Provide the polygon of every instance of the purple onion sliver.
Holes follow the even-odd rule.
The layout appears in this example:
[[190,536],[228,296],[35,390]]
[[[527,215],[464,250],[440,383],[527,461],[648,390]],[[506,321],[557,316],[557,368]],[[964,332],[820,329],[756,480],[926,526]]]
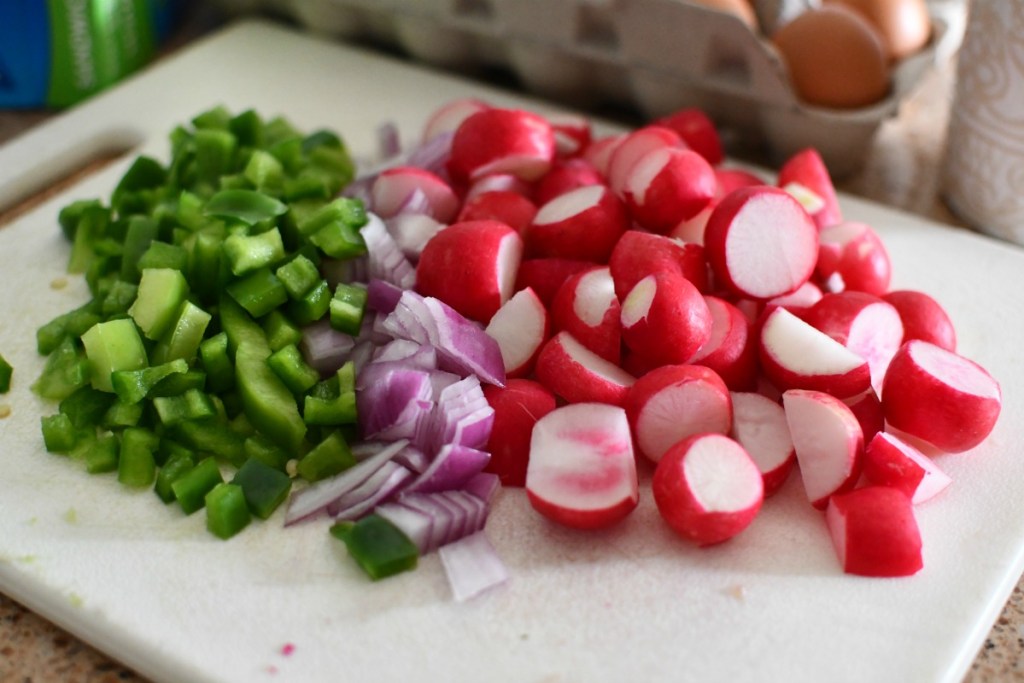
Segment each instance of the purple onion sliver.
[[467,517],[467,522],[463,531],[464,536],[478,531],[484,527],[486,521],[488,510],[486,504],[479,499],[463,491],[457,490],[444,492],[442,495],[453,502],[461,506],[466,511]]
[[483,531],[479,531],[439,549],[440,558],[456,601],[463,602],[507,581],[509,577],[507,569]]
[[348,360],[352,360],[357,374],[371,361],[373,352],[376,347],[372,341],[364,340],[356,343],[349,355]]
[[433,501],[439,506],[448,510],[452,517],[452,523],[448,530],[446,537],[440,540],[439,547],[459,539],[466,535],[471,525],[470,513],[467,509],[453,501],[445,495],[436,491],[433,496]]
[[392,312],[402,296],[403,290],[396,285],[377,278],[373,278],[369,280],[367,290],[368,298],[367,303],[369,307],[381,313],[387,314]]
[[415,446],[415,438],[414,440],[394,457],[394,461],[413,472],[419,474],[426,470],[429,465],[429,461],[427,455],[420,449]]
[[416,403],[423,402],[432,408],[430,379],[427,372],[410,369],[393,370],[385,368],[381,373],[370,373],[376,364],[370,363],[359,376],[363,384],[361,390],[356,392],[357,410],[360,427],[365,435],[369,438],[394,425],[402,419],[409,420],[424,409]]
[[489,407],[475,412],[458,420],[448,443],[459,445],[472,449],[480,449],[485,447],[489,440],[493,426],[494,416],[494,410]]
[[405,160],[405,165],[420,168],[435,173],[447,182],[448,178],[446,166],[450,154],[454,131],[449,131],[435,136],[428,141],[412,149]]
[[493,499],[501,488],[501,481],[499,475],[489,472],[481,472],[468,480],[464,485],[462,490],[479,499],[485,503],[489,507]]
[[396,502],[411,508],[431,517],[433,522],[430,539],[428,543],[426,553],[437,549],[442,543],[443,539],[447,538],[455,520],[453,515],[448,508],[437,503],[434,496],[423,494],[413,494],[404,492],[399,495]]
[[440,368],[464,375],[475,374],[481,381],[503,387],[505,380],[504,362],[497,341],[491,337],[482,329],[436,298],[428,297],[424,301],[433,315],[438,332],[438,339],[435,343],[444,358]]
[[300,348],[307,363],[323,376],[333,373],[344,364],[356,343],[353,337],[333,329],[330,325],[328,320],[324,319],[316,322],[304,328],[300,344]]
[[394,463],[387,463],[394,466],[388,473],[387,477],[383,480],[369,497],[346,506],[336,503],[328,507],[328,513],[332,515],[335,520],[344,520],[354,521],[372,512],[376,505],[389,499],[396,495],[413,475],[406,469]]
[[460,377],[456,374],[440,370],[431,371],[431,382],[433,390],[433,394],[436,400],[445,389],[460,381]]
[[407,536],[417,547],[421,555],[427,554],[432,533],[433,521],[432,517],[420,511],[396,502],[387,502],[377,506],[374,512],[393,524]]
[[377,126],[377,139],[378,153],[381,159],[390,159],[397,156],[401,153],[401,146],[399,130],[396,124],[392,121],[386,121]]
[[469,479],[481,472],[490,460],[490,453],[455,444],[450,444],[441,448],[434,457],[427,469],[419,475],[409,486],[409,492],[430,493],[461,488]]
[[424,431],[423,425],[429,424],[434,405],[432,401],[426,400],[417,400],[409,403],[392,424],[370,435],[371,437],[388,441],[400,439],[409,439],[416,443],[415,439]]

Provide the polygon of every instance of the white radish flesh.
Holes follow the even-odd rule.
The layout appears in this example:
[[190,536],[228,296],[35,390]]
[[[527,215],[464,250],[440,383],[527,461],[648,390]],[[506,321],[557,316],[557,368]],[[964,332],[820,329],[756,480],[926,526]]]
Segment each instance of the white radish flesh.
[[535,372],[537,379],[547,388],[570,403],[599,402],[620,406],[624,403],[629,387],[634,383],[635,378],[617,366],[605,360],[579,343],[571,334],[563,331],[554,336],[544,345],[537,360]]
[[733,412],[733,420],[730,435],[745,448],[757,466],[763,477],[764,493],[766,497],[777,491],[786,480],[796,461],[796,456],[785,412],[777,402],[759,394],[748,392],[733,392],[731,396]]
[[532,370],[533,363],[548,334],[549,324],[547,310],[532,289],[527,288],[516,293],[493,315],[485,331],[498,342],[507,376],[512,377],[524,376]]

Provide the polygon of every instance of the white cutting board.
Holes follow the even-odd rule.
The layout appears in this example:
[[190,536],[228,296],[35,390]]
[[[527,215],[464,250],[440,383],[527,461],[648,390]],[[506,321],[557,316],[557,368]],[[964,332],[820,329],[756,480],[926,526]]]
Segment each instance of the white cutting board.
[[[84,286],[74,278],[64,290],[49,285],[63,274],[68,251],[55,222],[59,207],[77,197],[106,197],[129,162],[126,158],[0,231],[0,351],[16,367],[13,391],[0,399],[14,411],[0,422],[0,589],[154,680],[170,682],[337,681],[893,681],[959,681],[1024,568],[1024,404],[1017,389],[1023,382],[1024,251],[845,197],[846,216],[874,224],[891,250],[896,286],[928,290],[947,307],[959,330],[961,351],[986,366],[1002,383],[1006,406],[994,434],[973,453],[940,458],[956,484],[918,510],[926,567],[916,577],[894,580],[861,579],[840,572],[820,513],[809,507],[795,475],[742,536],[715,548],[698,550],[675,538],[658,518],[648,487],[637,512],[611,531],[580,533],[554,527],[532,512],[520,490],[503,491],[487,530],[512,574],[510,583],[466,604],[452,602],[436,555],[422,560],[420,570],[371,585],[319,523],[283,530],[280,514],[225,543],[204,532],[202,513],[186,518],[148,492],[128,493],[109,476],[87,476],[74,462],[43,452],[38,418],[54,411],[27,390],[43,364],[34,351],[34,329],[85,299]],[[67,158],[137,141],[141,152],[167,158],[166,132],[214,104],[288,115],[302,128],[329,127],[341,132],[357,154],[372,154],[377,124],[393,119],[411,141],[429,110],[455,97],[474,95],[499,103],[523,103],[522,98],[260,23],[245,23],[225,31],[0,149],[0,210],[11,197],[54,177]]]

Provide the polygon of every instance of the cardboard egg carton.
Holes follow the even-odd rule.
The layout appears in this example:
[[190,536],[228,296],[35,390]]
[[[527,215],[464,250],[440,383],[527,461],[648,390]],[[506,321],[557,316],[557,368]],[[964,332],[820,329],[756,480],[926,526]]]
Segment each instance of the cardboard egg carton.
[[290,16],[307,29],[339,39],[369,40],[392,46],[425,63],[458,71],[498,66],[513,71],[525,88],[547,98],[584,108],[604,104],[631,107],[649,119],[686,107],[698,106],[745,145],[766,143],[773,156],[780,160],[805,147],[817,147],[834,175],[840,177],[860,169],[879,125],[897,112],[900,103],[937,61],[953,55],[963,35],[963,0],[929,2],[934,34],[927,48],[894,66],[890,95],[880,103],[854,110],[832,110],[803,104],[793,92],[783,61],[773,45],[734,16],[680,0],[224,0],[227,5],[259,5]]

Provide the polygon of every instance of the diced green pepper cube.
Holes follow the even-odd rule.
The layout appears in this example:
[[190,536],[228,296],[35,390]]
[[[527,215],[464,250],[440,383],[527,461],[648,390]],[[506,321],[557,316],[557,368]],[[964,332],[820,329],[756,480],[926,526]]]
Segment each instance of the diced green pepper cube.
[[330,530],[331,534],[344,542],[350,555],[369,576],[373,581],[413,569],[417,566],[419,553],[415,544],[400,530],[390,522],[375,514],[371,514],[354,523],[349,522],[333,525]]
[[367,246],[359,228],[335,221],[309,236],[309,240],[329,256],[341,259],[352,259],[367,254]]
[[78,225],[84,216],[89,213],[97,212],[109,214],[109,210],[105,208],[99,200],[93,199],[87,200],[77,200],[67,205],[61,209],[58,216],[58,220],[65,238],[70,242],[74,241]]
[[159,437],[147,429],[136,427],[125,428],[122,436],[118,468],[118,481],[126,486],[135,487],[147,487],[153,484],[156,474],[155,452],[159,445]]
[[284,265],[277,269],[276,274],[284,286],[290,298],[294,300],[300,299],[321,281],[320,273],[316,265],[308,258],[300,254]]
[[206,129],[211,130],[228,130],[230,126],[232,117],[229,111],[222,105],[218,105],[197,115],[191,121],[192,125],[198,130]]
[[116,435],[109,434],[94,440],[85,451],[84,456],[86,471],[91,474],[103,473],[117,471],[119,467],[119,459],[120,445]]
[[272,193],[280,193],[284,180],[284,170],[280,162],[270,154],[262,150],[255,150],[251,156],[245,168],[244,173],[245,178],[249,180],[258,191]]
[[287,387],[268,366],[266,361],[269,356],[269,349],[249,342],[244,342],[238,348],[236,354],[236,381],[245,411],[250,421],[277,444],[290,451],[298,450],[305,436],[306,426],[298,410],[294,397]]
[[329,285],[326,280],[320,280],[308,293],[298,300],[289,302],[286,310],[289,316],[299,325],[307,325],[320,319],[329,311],[332,294]]
[[300,476],[308,481],[313,482],[332,476],[341,472],[356,464],[356,460],[348,444],[338,431],[334,431],[304,456],[298,463],[298,472]]
[[285,118],[280,116],[276,116],[265,123],[263,130],[264,138],[264,146],[272,146],[283,140],[299,137],[299,133],[293,125]]
[[205,183],[214,184],[220,176],[230,172],[237,145],[237,140],[228,130],[201,129],[196,131],[194,137],[196,170],[200,181]]
[[302,339],[302,330],[278,310],[273,310],[261,320],[261,326],[265,333],[268,345],[272,351],[276,351],[286,346],[299,343]]
[[349,360],[338,369],[335,376],[338,382],[338,396],[355,392],[355,384],[356,378],[355,365],[353,361]]
[[101,428],[111,430],[121,429],[138,425],[144,413],[145,405],[143,402],[128,404],[120,401],[115,401],[106,412],[101,419],[100,424]]
[[129,404],[138,403],[148,396],[160,382],[171,375],[184,373],[188,371],[188,365],[184,360],[178,359],[173,361],[159,365],[135,370],[121,370],[111,373],[111,381],[112,389],[122,403]]
[[78,349],[75,343],[70,337],[66,337],[48,357],[43,371],[30,388],[40,397],[52,400],[63,400],[88,383],[92,375],[92,369],[88,360]]
[[95,302],[91,302],[79,308],[58,316],[41,327],[36,331],[37,350],[40,355],[49,355],[61,345],[69,337],[77,339],[83,333],[97,323],[102,321],[99,308],[95,307]]
[[293,343],[278,350],[269,357],[267,362],[276,375],[280,378],[293,394],[298,395],[306,394],[319,380],[319,373],[306,363],[301,353]]
[[124,248],[121,267],[121,279],[130,282],[138,282],[140,275],[139,260],[157,237],[159,229],[158,223],[150,217],[137,215],[129,218],[124,244]]
[[190,362],[194,359],[204,336],[207,327],[213,318],[210,314],[190,301],[185,301],[180,308],[177,319],[172,325],[164,337],[155,348],[153,354],[153,361],[159,363],[180,359]]
[[224,189],[209,199],[203,210],[205,215],[248,226],[274,219],[287,211],[287,206],[278,199],[259,191],[244,189]]
[[224,481],[216,461],[211,458],[206,458],[198,463],[190,470],[172,482],[171,487],[175,497],[185,514],[191,514],[202,508],[205,503],[205,496],[219,484]]
[[59,412],[67,415],[71,420],[73,426],[77,429],[99,425],[104,415],[117,400],[117,397],[107,392],[103,392],[95,389],[90,386],[83,386],[59,403]]
[[350,335],[355,336],[359,333],[366,307],[368,295],[366,288],[348,284],[339,283],[330,304],[330,323],[333,328]]
[[78,433],[67,414],[57,413],[59,414],[41,417],[41,423],[42,433],[46,450],[52,453],[66,454],[74,448],[78,439]]
[[193,448],[198,452],[211,454],[220,460],[237,467],[244,463],[246,456],[244,445],[244,437],[237,434],[226,424],[211,420],[201,421],[183,421],[174,426],[173,434],[187,445]]
[[257,460],[272,468],[283,472],[290,458],[289,453],[258,432],[246,438],[244,445],[244,453],[247,458]]
[[188,252],[184,247],[161,241],[154,240],[139,258],[137,265],[140,273],[146,269],[152,269],[165,268],[180,271],[187,270],[189,256]]
[[201,363],[207,374],[207,383],[209,391],[220,394],[228,390],[234,385],[235,374],[233,364],[228,354],[228,338],[226,333],[221,332],[205,340],[200,345],[199,354]]
[[81,338],[91,369],[91,380],[95,389],[112,392],[111,373],[120,370],[137,370],[147,367],[148,363],[146,351],[134,322],[130,319],[118,319],[95,325],[83,334]]
[[225,238],[211,232],[201,232],[196,235],[195,241],[192,247],[190,270],[191,274],[190,281],[193,285],[193,290],[205,301],[215,301],[220,291],[227,282],[230,275],[230,271],[223,256],[222,244]]
[[281,234],[277,227],[265,232],[253,235],[233,235],[226,238],[223,244],[224,252],[233,274],[237,276],[241,276],[262,268],[274,265],[285,258],[285,250]]
[[185,421],[200,420],[217,416],[216,410],[209,396],[200,390],[191,389],[180,395],[153,398],[153,405],[162,424],[166,427],[170,427]]
[[154,487],[154,491],[163,502],[169,504],[175,500],[175,495],[172,487],[173,483],[192,470],[194,463],[192,454],[180,453],[169,457],[166,462],[158,471]]
[[348,198],[339,198],[323,206],[301,220],[298,224],[299,232],[306,237],[310,237],[329,225],[336,223],[354,228],[359,228],[366,224],[368,219],[364,206],[359,200]]
[[177,396],[191,390],[205,391],[206,385],[206,375],[203,371],[193,369],[183,373],[171,374],[159,381],[147,395],[151,398],[173,396]]
[[251,315],[258,318],[266,314],[285,303],[288,299],[286,290],[281,282],[269,268],[263,268],[229,284],[226,288],[227,293],[244,309]]
[[115,280],[112,285],[106,296],[102,301],[101,310],[102,315],[108,318],[118,314],[127,313],[129,309],[136,300],[138,295],[138,285],[120,280]]
[[122,216],[134,213],[146,213],[150,207],[144,199],[144,190],[153,190],[159,188],[166,182],[167,176],[166,171],[160,163],[148,156],[139,156],[124,174],[112,194],[111,203],[115,211]]
[[291,479],[283,472],[268,465],[257,459],[250,459],[241,467],[232,479],[232,483],[241,487],[250,510],[253,514],[261,519],[268,519],[273,513],[286,499],[291,488]]
[[242,488],[236,484],[220,483],[205,496],[207,529],[216,536],[225,540],[235,535],[247,526],[251,521],[251,515]]
[[182,305],[189,293],[189,286],[184,276],[180,271],[167,268],[147,268],[142,271],[136,300],[128,310],[129,314],[148,339],[157,340],[168,330],[175,321]]
[[259,114],[254,109],[249,109],[231,118],[228,124],[228,130],[234,134],[240,145],[258,148],[263,146],[263,123]]
[[7,393],[10,389],[13,372],[13,368],[7,360],[0,354],[0,394]]

